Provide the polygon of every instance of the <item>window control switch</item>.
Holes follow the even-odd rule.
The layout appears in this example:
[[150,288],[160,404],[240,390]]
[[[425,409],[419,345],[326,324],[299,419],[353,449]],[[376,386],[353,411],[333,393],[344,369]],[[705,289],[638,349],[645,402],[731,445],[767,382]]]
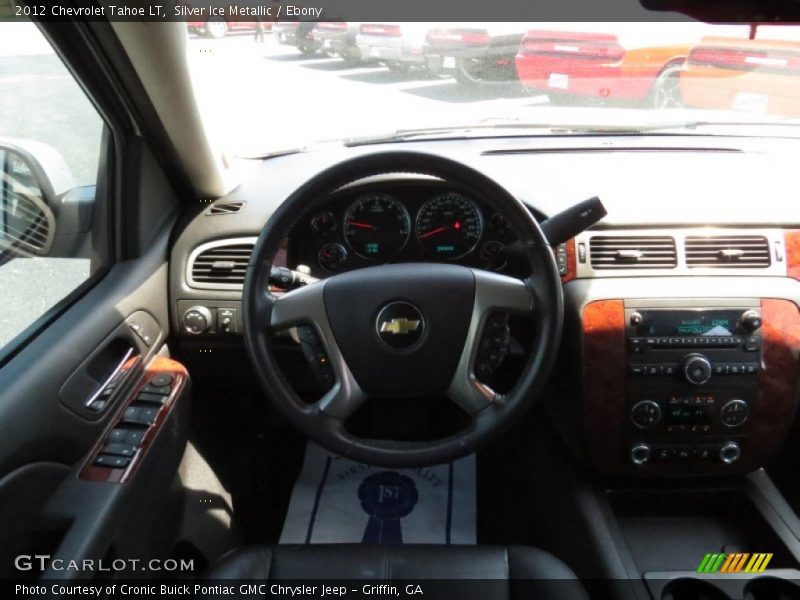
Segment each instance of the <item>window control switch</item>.
[[145,403],[154,403],[160,405],[166,402],[168,397],[160,394],[148,393],[143,391],[139,393],[136,399],[137,400],[136,405],[140,402]]
[[123,443],[135,446],[140,446],[145,435],[147,431],[147,428],[135,428],[131,429],[125,430],[127,435]]
[[160,386],[147,385],[141,389],[141,393],[155,394],[165,396],[169,396],[172,389],[170,385]]
[[128,444],[116,443],[107,444],[102,448],[101,453],[106,454],[114,455],[116,456],[133,457],[138,447]]
[[126,442],[129,431],[125,429],[121,428],[113,428],[109,433],[106,439],[106,443],[111,444],[124,443]]
[[152,407],[149,405],[139,405],[136,402],[125,410],[122,417],[122,422],[128,424],[141,425],[148,426],[154,423],[160,409],[157,407]]
[[127,467],[131,459],[127,457],[107,454],[99,454],[93,462],[94,466],[108,467],[112,468],[121,469]]

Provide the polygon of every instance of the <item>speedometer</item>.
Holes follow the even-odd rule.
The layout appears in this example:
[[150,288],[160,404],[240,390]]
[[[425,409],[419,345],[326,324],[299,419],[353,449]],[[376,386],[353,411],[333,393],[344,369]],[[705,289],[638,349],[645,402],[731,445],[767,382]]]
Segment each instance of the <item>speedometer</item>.
[[376,260],[390,258],[400,251],[405,245],[410,235],[411,224],[408,212],[403,204],[392,196],[384,194],[371,194],[356,200],[347,211],[344,218],[344,232],[346,240],[355,253],[364,258]]
[[476,247],[483,233],[483,220],[479,210],[473,201],[460,193],[450,192],[433,197],[421,207],[416,220],[416,235],[419,242],[430,256],[448,259],[458,259],[470,253]]

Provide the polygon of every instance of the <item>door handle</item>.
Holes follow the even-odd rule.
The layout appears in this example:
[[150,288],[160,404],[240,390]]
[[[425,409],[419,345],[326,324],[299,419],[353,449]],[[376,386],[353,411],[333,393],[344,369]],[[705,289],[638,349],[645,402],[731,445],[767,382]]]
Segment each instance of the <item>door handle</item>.
[[[104,405],[98,408],[94,408],[94,404],[103,395],[106,390],[114,384],[113,389],[122,388],[130,375],[141,360],[141,354],[136,354],[136,348],[130,347],[116,366],[112,370],[110,374],[98,387],[85,402],[84,407],[94,410],[101,410]],[[127,364],[135,354],[135,361],[126,368]],[[114,394],[112,392],[109,396]]]

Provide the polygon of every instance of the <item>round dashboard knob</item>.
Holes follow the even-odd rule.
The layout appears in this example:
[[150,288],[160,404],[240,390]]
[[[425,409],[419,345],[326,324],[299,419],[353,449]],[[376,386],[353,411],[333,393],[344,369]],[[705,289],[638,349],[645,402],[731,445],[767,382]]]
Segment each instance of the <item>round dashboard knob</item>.
[[645,464],[649,460],[651,453],[650,447],[647,444],[641,443],[633,445],[630,451],[630,458],[633,463],[638,466]]
[[186,311],[183,316],[182,322],[185,332],[194,335],[202,334],[210,328],[213,322],[213,318],[209,309],[204,306],[193,306]]
[[735,427],[743,425],[747,420],[749,416],[749,406],[747,402],[741,399],[732,399],[723,406],[720,411],[720,417],[723,423],[728,427]]
[[683,373],[686,379],[691,383],[697,385],[701,385],[705,383],[711,378],[712,372],[712,367],[710,362],[703,354],[690,354],[684,359],[683,366]]
[[719,449],[719,457],[722,462],[726,464],[731,464],[737,461],[741,455],[741,449],[738,443],[732,442],[727,442]]
[[757,330],[761,327],[762,323],[761,317],[757,311],[753,310],[747,310],[742,315],[740,319],[742,326],[749,332],[753,332]]
[[661,420],[661,409],[659,404],[652,400],[644,400],[635,403],[631,409],[631,420],[638,428],[643,429],[649,428],[654,426]]

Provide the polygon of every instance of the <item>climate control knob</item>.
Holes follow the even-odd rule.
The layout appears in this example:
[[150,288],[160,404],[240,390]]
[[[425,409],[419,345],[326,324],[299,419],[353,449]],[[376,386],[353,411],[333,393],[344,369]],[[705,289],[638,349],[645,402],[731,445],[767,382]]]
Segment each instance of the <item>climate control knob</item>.
[[185,332],[195,335],[201,334],[210,329],[213,322],[213,317],[209,309],[204,306],[193,306],[184,313],[182,318],[182,322]]
[[741,455],[741,449],[738,443],[732,442],[727,442],[719,449],[719,457],[722,462],[726,464],[731,464],[737,461]]
[[728,427],[735,427],[743,425],[747,420],[749,416],[749,406],[746,401],[739,399],[733,399],[726,403],[720,410],[720,417],[723,423]]
[[661,409],[659,404],[652,400],[643,400],[634,404],[631,410],[631,420],[638,428],[643,429],[649,428],[654,426],[661,420]]
[[650,459],[651,451],[650,447],[643,443],[637,443],[630,449],[630,458],[633,463],[638,466],[645,464]]
[[691,383],[697,385],[705,384],[711,378],[712,372],[712,366],[709,360],[703,354],[690,354],[684,359],[683,366],[683,373],[686,379]]

